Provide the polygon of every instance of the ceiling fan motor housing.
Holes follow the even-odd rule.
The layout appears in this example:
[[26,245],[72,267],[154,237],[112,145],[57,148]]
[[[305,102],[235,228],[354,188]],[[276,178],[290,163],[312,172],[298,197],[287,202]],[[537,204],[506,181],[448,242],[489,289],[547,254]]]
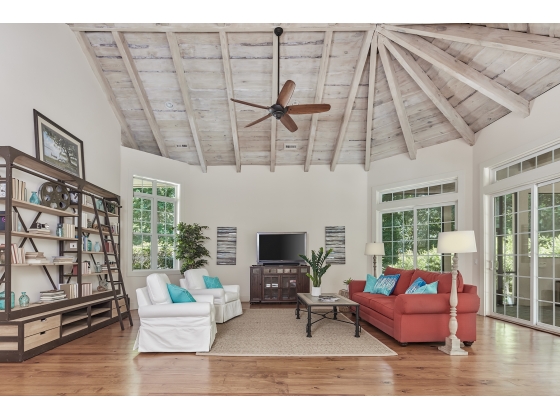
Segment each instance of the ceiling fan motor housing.
[[278,104],[273,104],[269,109],[270,114],[276,118],[278,121],[285,113],[285,108]]

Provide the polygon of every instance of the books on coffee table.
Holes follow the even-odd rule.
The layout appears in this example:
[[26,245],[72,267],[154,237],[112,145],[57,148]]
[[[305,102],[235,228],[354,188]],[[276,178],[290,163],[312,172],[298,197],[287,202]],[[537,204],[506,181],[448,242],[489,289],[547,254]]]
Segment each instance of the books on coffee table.
[[340,299],[339,297],[330,295],[320,295],[317,299],[321,302],[334,302]]

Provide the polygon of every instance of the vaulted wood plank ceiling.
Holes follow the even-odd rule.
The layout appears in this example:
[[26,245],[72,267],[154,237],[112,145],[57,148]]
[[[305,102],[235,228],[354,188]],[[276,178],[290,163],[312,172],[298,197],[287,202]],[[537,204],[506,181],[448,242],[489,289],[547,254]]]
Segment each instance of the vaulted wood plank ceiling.
[[363,164],[368,171],[370,162],[403,153],[414,159],[418,149],[457,139],[474,144],[476,132],[511,112],[526,116],[530,109],[529,102],[560,83],[560,24],[504,24],[401,25],[379,24],[280,24],[285,32],[280,38],[280,90],[286,80],[293,80],[297,86],[289,104],[329,103],[332,110],[321,114],[293,116],[299,128],[293,134],[272,118],[249,128],[244,126],[265,115],[267,111],[228,101],[230,97],[267,106],[276,100],[277,38],[272,31],[277,24],[68,24],[74,31],[122,126],[122,142],[125,146],[199,166],[235,165],[238,171],[245,165],[269,165],[272,171],[276,165],[300,165],[307,171],[311,165],[330,165],[332,171],[339,164]]

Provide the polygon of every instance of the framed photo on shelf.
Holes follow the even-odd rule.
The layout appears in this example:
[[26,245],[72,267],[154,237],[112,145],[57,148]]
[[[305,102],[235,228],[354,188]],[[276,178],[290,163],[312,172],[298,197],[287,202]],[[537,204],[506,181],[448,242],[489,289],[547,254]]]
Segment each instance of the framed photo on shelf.
[[83,143],[82,141],[40,113],[36,110],[33,110],[36,146],[36,157],[40,160],[75,176],[85,180],[84,158]]

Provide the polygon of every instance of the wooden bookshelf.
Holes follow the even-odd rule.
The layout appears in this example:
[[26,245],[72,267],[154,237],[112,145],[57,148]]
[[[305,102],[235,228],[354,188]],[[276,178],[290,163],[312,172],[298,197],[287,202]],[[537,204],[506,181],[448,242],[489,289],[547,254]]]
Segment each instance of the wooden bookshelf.
[[[13,243],[20,248],[39,250],[45,243],[39,240],[57,241],[58,246],[57,255],[72,255],[80,262],[89,257],[93,263],[93,255],[105,255],[103,251],[81,251],[81,238],[58,237],[52,234],[46,235],[27,232],[31,222],[54,216],[58,223],[75,223],[67,219],[76,219],[76,233],[89,234],[99,234],[99,230],[81,225],[84,213],[96,214],[94,207],[83,204],[71,206],[66,210],[57,209],[32,203],[14,198],[13,185],[23,185],[12,181],[18,179],[34,186],[48,181],[68,188],[70,192],[77,192],[82,204],[86,196],[94,200],[100,199],[115,206],[115,211],[108,214],[100,210],[96,211],[99,217],[94,223],[109,224],[120,223],[120,197],[115,194],[9,146],[0,146],[0,158],[5,164],[0,165],[0,177],[5,184],[6,197],[0,197],[0,207],[5,213],[5,230],[0,231],[0,241],[5,243],[5,262],[2,266],[0,283],[4,285],[5,295],[5,309],[0,311],[0,342],[14,343],[0,351],[0,362],[20,362],[117,321],[121,322],[123,329],[122,317],[112,317],[111,302],[124,298],[128,300],[123,284],[113,290],[96,292],[83,297],[83,286],[85,278],[108,275],[108,271],[80,275],[66,274],[64,266],[71,267],[79,263],[55,263],[50,261],[42,264],[28,263],[15,264],[11,262]],[[78,284],[78,297],[45,303],[35,302],[24,308],[17,305],[11,308],[10,295],[22,274],[33,279],[28,295],[39,290],[58,289],[60,284],[67,283],[69,276]],[[115,252],[108,254],[118,264],[120,251],[119,244],[114,242]],[[17,268],[35,266],[42,268],[30,274]],[[99,239],[102,246],[107,243],[107,237],[112,233],[103,231]],[[19,230],[12,225],[16,222],[12,216],[16,210],[19,214]],[[79,242],[77,249],[69,249],[66,243]]]

